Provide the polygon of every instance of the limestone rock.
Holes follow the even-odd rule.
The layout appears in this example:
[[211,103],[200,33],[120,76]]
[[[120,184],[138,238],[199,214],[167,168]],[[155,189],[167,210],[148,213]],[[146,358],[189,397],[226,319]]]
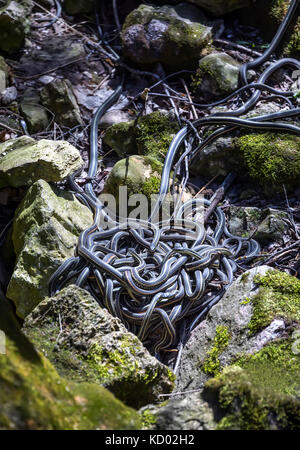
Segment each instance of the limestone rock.
[[34,91],[28,90],[24,94],[20,103],[20,110],[27,124],[30,134],[36,133],[45,129],[49,123],[48,115],[44,107],[40,103],[40,98],[38,93]]
[[289,229],[288,219],[288,215],[287,213],[270,208],[261,209],[253,207],[243,207],[231,206],[229,210],[229,230],[232,234],[244,237],[248,237],[254,233],[253,237],[261,243],[272,241],[280,242],[285,234],[287,234]]
[[95,299],[86,291],[74,285],[70,285],[54,296],[43,300],[26,319],[22,330],[36,346],[54,365],[60,374],[70,380],[94,382],[103,385],[113,392],[116,396],[130,406],[137,407],[159,400],[158,394],[172,391],[174,377],[169,369],[153,358],[133,333],[128,332],[119,319],[114,317],[105,309],[101,308]]
[[[156,428],[161,429],[219,429],[299,429],[300,425],[299,417],[300,405],[298,400],[300,381],[300,360],[295,352],[300,325],[299,304],[300,281],[294,278],[264,265],[244,273],[232,284],[223,297],[209,312],[206,319],[195,329],[185,347],[183,352],[176,390],[183,393],[182,398],[178,395],[159,410]],[[187,393],[193,390],[198,392]]]
[[225,53],[220,52],[216,52],[203,57],[199,62],[199,67],[193,80],[192,86],[195,96],[198,97],[204,98],[205,101],[209,101],[218,97],[223,97],[235,91],[238,87],[240,64],[230,56]]
[[163,162],[171,142],[174,136],[179,129],[178,124],[170,114],[165,114],[160,111],[156,111],[141,117],[136,120],[126,121],[114,124],[107,129],[104,138],[104,142],[108,145],[121,157],[125,154],[133,154],[137,153],[141,155],[151,156],[160,161]]
[[192,67],[196,65],[202,51],[210,44],[212,37],[211,32],[211,28],[204,24],[205,20],[200,10],[191,5],[182,3],[174,7],[167,5],[160,7],[156,7],[143,4],[129,14],[126,19],[123,26],[122,39],[124,54],[136,64],[145,65],[153,64],[158,62],[171,69],[186,67]]
[[80,113],[80,110],[73,92],[72,86],[69,80],[55,80],[44,87],[41,92],[41,96],[42,104],[52,111],[55,116],[55,120],[60,124],[67,127],[73,127],[83,123]]
[[0,430],[62,430],[129,429],[139,429],[141,425],[139,415],[132,409],[126,406],[103,387],[92,383],[74,383],[60,377],[52,365],[43,355],[39,355],[25,336],[19,330],[17,323],[1,297],[0,308],[0,328],[5,337],[5,354],[0,354]]
[[15,187],[28,186],[40,179],[52,182],[56,182],[61,181],[69,175],[82,167],[83,163],[79,151],[74,147],[65,141],[54,141],[42,139],[38,141],[26,136],[9,140],[0,145],[0,187],[10,186]]
[[13,1],[9,0],[3,7],[0,3],[0,49],[10,54],[19,50],[22,46],[26,35],[29,30],[30,23],[28,19],[33,6],[32,2],[29,0]]
[[92,223],[92,215],[89,209],[74,198],[73,194],[52,187],[44,181],[39,180],[30,187],[15,213],[12,238],[16,257],[16,262],[13,274],[8,286],[7,295],[16,305],[18,315],[23,318],[31,312],[35,307],[48,293],[48,285],[50,277],[65,259],[74,255],[74,250],[77,244],[79,234]]
[[125,187],[127,196],[129,197],[135,194],[143,194],[148,197],[159,192],[160,182],[160,175],[162,168],[162,164],[150,157],[143,157],[138,155],[134,155],[116,162],[104,186],[103,194],[112,194],[121,207],[125,208],[125,198],[122,197],[124,193],[119,190],[120,187]]

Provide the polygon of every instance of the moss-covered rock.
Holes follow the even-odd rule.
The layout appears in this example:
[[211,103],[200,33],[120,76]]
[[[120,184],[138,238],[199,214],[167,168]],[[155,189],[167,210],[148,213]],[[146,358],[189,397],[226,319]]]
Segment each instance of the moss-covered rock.
[[6,340],[6,354],[0,354],[0,430],[50,430],[121,429],[139,429],[141,425],[139,416],[135,411],[125,405],[104,388],[98,385],[90,383],[76,383],[68,381],[58,375],[55,369],[44,356],[38,355],[30,343],[19,330],[9,311],[5,306],[5,302],[1,298],[0,313],[0,329],[5,332]]
[[206,318],[194,332],[183,351],[175,391],[178,395],[170,400],[157,413],[156,429],[205,429],[299,429],[300,349],[299,280],[279,271],[264,266],[250,270],[239,277],[227,291],[221,300],[209,312]]
[[217,175],[215,174],[225,175],[232,170],[236,170],[240,177],[246,179],[250,177],[263,188],[266,194],[272,194],[282,189],[282,184],[285,184],[287,190],[292,190],[297,184],[299,178],[300,168],[300,139],[298,136],[281,133],[266,132],[268,133],[262,133],[244,134],[239,137],[221,137],[204,149],[193,162],[191,166],[191,173],[209,177]]
[[9,140],[0,145],[0,188],[7,186],[17,187],[24,186],[29,186],[38,180],[42,179],[49,182],[56,182],[61,181],[69,175],[79,169],[83,166],[83,161],[78,150],[66,141],[59,141],[43,140],[38,141],[26,136]]
[[286,212],[280,211],[270,208],[261,209],[254,207],[245,207],[231,206],[229,210],[229,223],[228,221],[229,230],[232,234],[244,237],[253,236],[258,241],[263,244],[272,241],[281,242],[285,233],[289,234],[288,215]]
[[[152,194],[158,194],[160,185],[160,177],[162,169],[162,164],[152,157],[145,157],[134,155],[118,161],[114,166],[104,186],[103,194],[109,194],[113,195],[119,205],[121,201],[122,207],[126,206],[122,203],[131,196],[135,194],[141,194],[146,195],[149,200]],[[127,189],[126,197],[125,199],[119,189],[123,187]]]
[[81,14],[93,12],[94,3],[93,0],[65,0],[63,3],[63,8],[66,13],[72,15]]
[[47,112],[44,107],[40,103],[40,97],[38,92],[31,90],[27,90],[22,97],[20,104],[20,111],[24,118],[26,122],[29,132],[32,134],[45,130],[49,123],[49,120]]
[[12,236],[15,254],[17,259],[12,277],[8,286],[7,295],[15,303],[18,315],[23,318],[31,312],[35,307],[48,293],[48,285],[50,277],[65,259],[74,255],[74,251],[80,232],[87,228],[92,222],[92,215],[89,209],[83,205],[70,193],[52,187],[44,181],[40,180],[31,186],[16,211]]
[[283,183],[289,189],[298,183],[300,171],[300,137],[281,133],[262,133],[258,134],[244,135],[235,143],[241,152],[249,173],[251,177],[265,187],[266,190],[273,191],[280,189]]
[[120,157],[127,153],[145,155],[153,157],[163,162],[170,144],[175,134],[179,129],[177,122],[171,117],[158,111],[140,117],[136,120],[115,124],[108,128],[105,134],[104,142],[117,152]]
[[33,6],[32,2],[28,0],[15,1],[9,0],[5,6],[0,5],[0,49],[10,54],[19,50],[22,46],[26,35],[30,27],[30,23],[28,19]]
[[41,98],[42,104],[50,110],[55,116],[55,120],[60,124],[67,127],[73,127],[77,125],[83,124],[78,104],[73,91],[72,86],[69,80],[55,80],[44,87],[41,92]]
[[195,67],[202,51],[211,43],[211,29],[204,24],[205,20],[201,12],[193,6],[183,3],[174,7],[167,5],[158,7],[142,4],[128,15],[123,25],[122,42],[125,55],[134,62],[138,64],[145,65],[153,64],[159,62],[169,69],[173,69],[185,67]]
[[257,333],[266,327],[276,318],[283,318],[288,324],[297,321],[300,327],[300,281],[297,279],[279,271],[271,271],[263,276],[257,276],[255,280],[259,287],[260,286],[259,292],[252,298],[253,312],[251,319],[248,325],[248,327],[251,333]]
[[199,66],[192,82],[192,88],[194,95],[198,98],[202,98],[209,101],[218,97],[223,97],[237,89],[238,87],[240,64],[230,56],[225,53],[217,52],[203,57],[199,62]]
[[105,386],[128,405],[136,407],[140,407],[149,403],[158,401],[160,393],[169,393],[173,387],[174,376],[167,367],[159,363],[157,359],[151,356],[136,336],[127,331],[119,319],[111,316],[107,310],[100,307],[94,298],[86,291],[71,284],[53,297],[44,299],[26,319],[23,328],[24,332],[37,348],[45,354],[55,366],[60,374],[70,380],[95,382]]
[[255,354],[242,357],[231,366],[225,369],[221,375],[207,382],[202,394],[202,398],[215,401],[215,409],[222,418],[217,425],[217,429],[268,430],[300,430],[300,403],[299,399],[300,377],[300,359],[298,355],[293,354],[292,349],[293,339],[285,338],[268,345]]

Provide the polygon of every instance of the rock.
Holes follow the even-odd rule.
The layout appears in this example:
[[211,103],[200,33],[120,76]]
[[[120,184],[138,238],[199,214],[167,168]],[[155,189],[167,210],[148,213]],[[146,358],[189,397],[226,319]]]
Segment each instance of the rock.
[[7,88],[8,78],[8,70],[9,70],[4,58],[1,55],[0,57],[0,93],[1,95],[6,88]]
[[74,383],[60,377],[52,365],[43,355],[39,355],[28,340],[19,330],[17,323],[2,298],[0,304],[0,328],[5,334],[5,355],[0,355],[0,430],[58,430],[117,429],[139,429],[141,425],[139,415],[132,409],[126,406],[103,387],[92,383]]
[[[250,0],[186,0],[187,2],[192,3],[201,8],[216,16],[221,16],[228,13],[250,5]],[[181,0],[169,0],[169,3],[177,3]],[[158,0],[163,4],[166,0]]]
[[9,87],[7,87],[2,93],[1,97],[1,101],[2,105],[6,106],[9,105],[17,99],[17,95],[18,95],[17,89],[13,86]]
[[175,70],[183,67],[195,67],[201,54],[211,42],[212,37],[211,32],[211,28],[203,24],[205,20],[202,13],[198,9],[191,5],[182,2],[181,4],[173,7],[168,5],[157,7],[143,4],[129,14],[124,22],[122,36],[122,42],[124,54],[133,62],[140,65],[146,65],[158,63],[162,63],[166,68]]
[[[183,351],[181,365],[177,380],[176,391],[183,392],[183,396],[175,396],[158,412],[156,429],[249,429],[300,429],[300,405],[298,400],[300,381],[300,361],[295,352],[296,330],[300,328],[299,304],[300,280],[265,266],[243,273],[229,288],[219,303],[212,308],[205,319],[193,332]],[[198,390],[192,394],[187,391]]]
[[174,136],[179,129],[177,122],[169,115],[157,111],[141,117],[138,119],[127,122],[117,123],[108,128],[104,137],[104,143],[108,144],[121,158],[125,154],[132,154],[136,153],[143,155],[151,156],[163,162],[170,144]]
[[78,38],[78,36],[70,35],[70,37],[62,36],[48,36],[40,42],[37,48],[29,44],[25,45],[24,53],[20,59],[19,63],[14,62],[14,66],[23,76],[27,77],[36,76],[45,72],[50,72],[56,68],[68,65],[84,59],[86,55],[85,49],[83,44]]
[[274,133],[268,132],[257,134],[245,134],[239,137],[222,137],[218,139],[204,148],[191,165],[191,173],[198,175],[203,175],[209,177],[217,175],[215,174],[225,175],[229,172],[236,171],[240,177],[246,179],[250,177],[263,188],[267,195],[272,195],[277,192],[282,192],[283,183],[288,191],[292,191],[298,182],[300,170],[300,137],[281,133]]
[[56,182],[61,181],[69,175],[79,169],[83,166],[83,161],[78,150],[66,141],[53,141],[44,139],[37,141],[27,136],[24,136],[16,139],[12,139],[0,144],[0,187],[10,186],[14,187],[29,186],[39,179],[42,179],[51,182]]
[[23,330],[36,347],[46,355],[57,369],[60,375],[74,381],[84,381],[102,384],[128,405],[137,408],[149,403],[159,401],[159,394],[168,393],[172,390],[174,377],[170,370],[149,354],[137,337],[128,331],[118,318],[113,317],[106,309],[101,308],[95,299],[86,291],[74,285],[70,285],[53,297],[44,299],[25,320]]
[[287,213],[270,208],[261,209],[253,207],[245,207],[231,206],[229,209],[229,230],[232,234],[244,237],[248,237],[252,234],[255,239],[261,243],[265,243],[270,241],[281,242],[283,237],[289,232],[288,215]]
[[291,189],[298,184],[300,169],[300,137],[281,133],[265,133],[259,134],[244,135],[238,139],[237,144],[241,151],[249,173],[252,178],[265,188],[265,192],[274,192],[282,191],[282,184],[285,184],[287,189]]
[[18,1],[8,1],[6,5],[1,7],[0,4],[0,49],[10,54],[11,54],[19,50],[23,45],[25,37],[30,27],[30,23],[28,19],[33,6],[31,0],[22,0]]
[[74,255],[74,250],[77,244],[79,234],[92,223],[92,215],[89,209],[80,203],[71,193],[52,187],[43,180],[39,180],[30,187],[23,200],[18,207],[15,214],[12,237],[16,258],[15,268],[7,290],[7,296],[15,303],[18,316],[24,319],[48,293],[48,285],[50,277],[64,260]]
[[67,14],[72,15],[87,13],[93,12],[94,2],[93,0],[65,0],[62,5],[64,10]]
[[[135,194],[142,194],[150,198],[151,195],[159,193],[160,181],[160,176],[163,165],[152,157],[143,157],[138,155],[134,155],[118,161],[114,166],[105,184],[102,195],[110,194],[115,198],[117,203],[122,209],[121,217],[127,217],[127,198],[132,196]],[[120,188],[125,190],[127,192],[123,192]]]
[[115,109],[108,111],[104,114],[99,123],[99,127],[103,129],[105,129],[117,124],[130,122],[132,119],[132,115],[124,111],[116,109]]
[[240,64],[230,56],[225,53],[217,52],[203,57],[199,62],[199,67],[193,79],[192,85],[192,89],[196,98],[202,98],[206,101],[212,100],[218,97],[223,97],[235,91],[238,87]]
[[40,97],[37,91],[31,90],[27,90],[24,94],[21,100],[20,105],[20,111],[23,116],[25,120],[30,134],[34,134],[43,130],[48,126],[49,122],[48,115],[44,107],[40,103]]
[[71,84],[68,80],[55,80],[44,87],[41,92],[41,100],[43,105],[52,111],[55,116],[55,120],[61,125],[72,128],[77,125],[82,125],[83,121],[81,117],[80,112]]

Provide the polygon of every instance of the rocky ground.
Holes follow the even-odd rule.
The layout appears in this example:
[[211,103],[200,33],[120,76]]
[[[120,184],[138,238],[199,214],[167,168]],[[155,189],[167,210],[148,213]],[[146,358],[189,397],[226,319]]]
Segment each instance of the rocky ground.
[[[92,294],[71,284],[53,297],[48,297],[48,280],[62,262],[74,254],[79,234],[92,223],[92,213],[70,193],[66,180],[69,175],[81,169],[77,182],[83,186],[87,178],[90,123],[94,113],[120,82],[121,72],[110,58],[104,55],[97,32],[93,1],[63,1],[61,17],[50,24],[57,12],[54,0],[0,0],[0,330],[6,334],[6,354],[0,354],[0,429],[132,429],[149,428],[158,430],[237,429],[300,429],[300,287],[299,274],[300,192],[298,182],[300,171],[300,138],[282,133],[247,133],[239,131],[218,139],[203,150],[190,168],[187,198],[201,193],[211,198],[229,172],[235,174],[234,181],[225,194],[221,204],[231,233],[256,239],[262,245],[262,252],[248,272],[240,273],[219,302],[193,332],[183,351],[179,369],[175,376],[171,369],[154,358],[138,339],[116,318],[100,307]],[[114,11],[110,2],[98,2],[99,18],[107,42],[122,56],[121,65],[126,72],[123,94],[99,123],[99,163],[97,175],[92,181],[95,192],[118,195],[118,186],[126,184],[130,194],[143,192],[147,197],[158,192],[164,159],[173,136],[185,123],[206,115],[208,111],[199,105],[222,98],[237,89],[240,66],[265,50],[286,11],[290,1],[270,0],[262,3],[245,0],[149,1],[123,0]],[[299,57],[299,18],[292,23],[277,56]],[[271,83],[280,90],[294,90],[297,103],[297,83],[288,71],[282,71]],[[279,111],[286,107],[282,100],[266,98],[258,104],[252,115]],[[226,104],[226,109],[237,107],[236,99]],[[164,86],[154,84],[172,74]],[[254,81],[258,74],[253,70],[250,75]]]

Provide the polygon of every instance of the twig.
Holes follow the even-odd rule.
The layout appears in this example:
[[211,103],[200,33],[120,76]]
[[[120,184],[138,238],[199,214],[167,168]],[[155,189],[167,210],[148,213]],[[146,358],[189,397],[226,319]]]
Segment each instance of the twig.
[[193,103],[192,99],[190,95],[190,93],[186,84],[184,80],[184,79],[180,78],[182,79],[180,79],[183,85],[188,98],[191,103],[191,109],[195,120],[199,119],[198,118],[198,115],[194,106],[192,103]]
[[230,46],[239,50],[247,53],[253,56],[259,56],[263,55],[261,53],[243,46],[239,44],[233,43],[233,42],[221,39],[217,38],[219,39],[214,39],[214,43],[226,45]]
[[117,5],[117,0],[113,0],[112,2],[113,6],[114,20],[115,18],[116,25],[119,32],[120,34],[121,30],[121,27],[118,14]]

